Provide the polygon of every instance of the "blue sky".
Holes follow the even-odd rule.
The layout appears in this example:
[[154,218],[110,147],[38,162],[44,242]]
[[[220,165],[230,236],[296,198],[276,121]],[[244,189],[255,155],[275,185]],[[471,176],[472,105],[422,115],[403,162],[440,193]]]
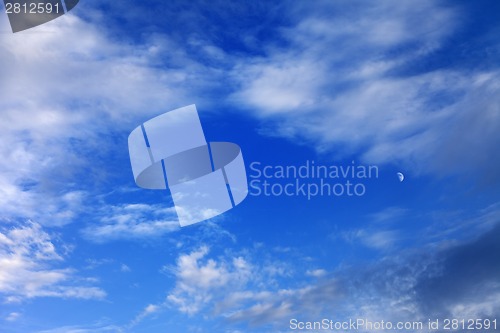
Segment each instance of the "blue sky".
[[[190,332],[291,332],[289,322],[293,318],[303,321],[358,318],[398,322],[450,318],[495,318],[500,312],[500,222],[500,93],[500,9],[497,1],[313,1],[250,2],[206,1],[111,1],[82,1],[70,13],[44,25],[12,35],[6,15],[0,15],[0,286],[0,326],[5,333]],[[169,192],[144,190],[135,186],[127,149],[127,136],[136,126],[163,112],[196,103],[207,140],[235,142],[241,147],[249,177],[253,161],[268,166],[300,166],[309,161],[328,166],[373,165],[379,169],[378,177],[358,180],[367,189],[363,196],[248,196],[243,203],[221,216],[180,229]],[[406,179],[400,183],[395,173],[404,172]],[[276,185],[296,180],[271,179]]]

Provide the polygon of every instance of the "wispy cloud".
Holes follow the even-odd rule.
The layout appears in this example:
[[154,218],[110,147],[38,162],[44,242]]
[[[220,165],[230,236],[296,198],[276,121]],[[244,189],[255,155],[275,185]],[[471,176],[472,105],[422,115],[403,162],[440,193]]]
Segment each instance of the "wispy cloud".
[[[0,214],[3,219],[30,218],[44,225],[59,226],[73,222],[86,204],[86,199],[92,199],[99,184],[116,175],[103,160],[109,161],[111,155],[125,156],[121,169],[128,167],[126,159],[126,141],[117,142],[114,134],[122,135],[146,119],[176,107],[201,101],[195,91],[207,83],[210,69],[192,59],[189,54],[181,52],[184,47],[167,36],[152,35],[145,38],[142,44],[133,44],[107,34],[99,15],[91,16],[92,22],[69,14],[38,28],[40,33],[0,34],[0,44],[2,81],[0,95],[0,112],[2,116],[0,127],[0,153],[3,157],[0,163]],[[180,53],[176,63],[157,63],[172,49],[178,49]]]
[[126,327],[127,330],[132,328],[139,324],[141,322],[148,317],[158,312],[162,309],[162,305],[149,304],[144,308],[142,312],[137,315]]
[[98,287],[88,285],[83,278],[79,280],[76,270],[69,268],[57,268],[65,259],[58,253],[50,237],[39,224],[31,222],[22,227],[2,228],[0,235],[0,291],[6,302],[16,302],[27,298],[44,297],[55,297],[89,299],[103,299],[107,294]]
[[7,317],[4,319],[11,322],[19,320],[19,319],[22,315],[21,313],[17,312],[13,312],[9,313]]
[[[498,265],[493,262],[498,251],[496,241],[500,228],[488,223],[489,228],[480,227],[479,231],[466,238],[459,237],[453,241],[445,238],[438,242],[431,240],[419,247],[402,249],[395,254],[384,251],[384,255],[371,263],[342,265],[331,271],[310,267],[311,263],[300,265],[288,252],[280,254],[286,262],[292,261],[304,270],[281,271],[279,283],[272,283],[273,266],[278,267],[281,260],[266,260],[250,250],[243,251],[243,256],[211,256],[210,249],[206,246],[179,256],[176,266],[168,268],[176,280],[176,286],[168,295],[166,301],[157,306],[172,308],[191,316],[201,312],[210,314],[210,318],[222,320],[236,328],[250,326],[252,330],[270,326],[278,330],[287,326],[290,319],[298,316],[302,318],[317,319],[330,315],[333,308],[338,319],[361,318],[372,320],[400,321],[472,315],[482,317],[492,316],[500,307],[497,296],[500,291],[497,281]],[[384,250],[393,246],[387,243],[386,234],[371,232],[365,234],[366,246]],[[389,217],[403,218],[405,210],[389,209],[369,216],[376,221],[378,226],[386,226]],[[490,210],[479,213],[474,219],[477,225],[494,216]]]
[[308,270],[306,271],[306,275],[315,277],[319,278],[325,276],[327,273],[327,271],[323,269],[317,269],[313,270]]
[[143,239],[149,237],[159,237],[167,233],[173,232],[180,229],[174,207],[165,207],[161,205],[135,204],[123,204],[112,206],[103,206],[97,215],[101,215],[99,222],[88,226],[83,230],[83,234],[87,239],[97,242],[101,242],[119,239]]
[[395,244],[399,238],[398,232],[394,230],[379,230],[368,228],[364,229],[359,229],[347,231],[342,233],[343,239],[350,243],[354,243],[359,242],[363,245],[370,248],[381,250],[388,250],[392,248]]
[[[295,24],[283,29],[281,35],[286,42],[266,45],[264,56],[247,59],[234,69],[240,81],[239,90],[232,95],[232,100],[263,120],[264,133],[281,136],[314,145],[318,151],[341,157],[357,154],[370,163],[400,163],[413,172],[440,174],[461,173],[491,182],[498,182],[499,159],[494,155],[499,141],[500,127],[497,89],[500,73],[497,69],[447,68],[445,63],[442,67],[427,69],[423,67],[413,73],[409,70],[445,48],[448,39],[461,23],[460,7],[445,6],[433,1],[421,1],[418,7],[402,2],[380,1],[376,3],[342,2],[316,2],[317,6],[295,5]],[[469,157],[474,150],[474,159]]]
[[425,313],[443,316],[451,316],[466,317],[470,315],[482,317],[491,317],[500,311],[500,284],[497,277],[500,273],[500,264],[496,255],[500,252],[500,246],[498,240],[500,236],[500,223],[472,241],[449,247],[443,251],[438,264],[429,267],[429,273],[415,285],[415,290],[419,296],[418,303]]
[[[210,257],[209,248],[205,246],[193,252],[179,256],[176,267],[169,268],[176,279],[175,288],[169,293],[163,306],[174,308],[190,316],[201,312],[210,313],[215,318],[234,323],[244,323],[258,326],[272,324],[285,319],[299,310],[298,304],[314,309],[319,290],[313,286],[308,286],[306,282],[312,278],[316,281],[328,275],[323,269],[306,269],[302,273],[290,269],[283,271],[280,267],[281,261],[276,258],[266,258],[251,251],[243,251],[244,256],[226,256]],[[336,281],[331,281],[328,288],[320,291],[331,296],[330,301],[334,301],[339,295],[335,286]],[[282,287],[285,280],[291,283],[289,287]],[[325,289],[327,285],[321,284]]]
[[[500,312],[497,262],[492,254],[498,252],[498,204],[486,207],[480,217],[458,214],[415,234],[426,235],[420,249],[400,251],[391,258],[386,250],[396,248],[404,232],[393,224],[411,214],[396,206],[367,217],[376,225],[344,233],[350,241],[374,248],[387,257],[363,266],[339,267],[331,272],[294,258],[289,244],[282,243],[278,257],[265,256],[265,250],[235,249],[219,254],[212,244],[223,240],[224,246],[238,248],[236,230],[227,231],[211,221],[181,234],[173,209],[164,204],[139,204],[116,197],[96,200],[101,191],[109,191],[110,180],[127,173],[127,184],[134,185],[127,169],[126,134],[145,119],[178,106],[195,103],[219,103],[250,114],[263,121],[261,133],[289,138],[335,156],[357,155],[373,163],[400,162],[413,171],[448,175],[455,172],[493,184],[499,184],[499,73],[497,66],[468,68],[447,66],[441,59],[438,67],[428,64],[436,53],[443,55],[453,33],[460,30],[461,18],[460,5],[447,5],[427,0],[416,5],[402,2],[318,1],[313,5],[298,2],[267,6],[265,1],[244,5],[221,2],[192,14],[181,0],[182,13],[163,10],[161,20],[195,33],[183,35],[143,32],[136,41],[107,30],[107,17],[91,10],[86,20],[69,14],[41,28],[43,34],[0,34],[1,73],[0,92],[0,244],[0,293],[8,303],[39,297],[102,299],[107,295],[91,278],[82,278],[67,262],[61,247],[47,230],[47,226],[64,226],[76,220],[87,221],[80,235],[94,243],[120,239],[143,240],[174,233],[169,241],[182,253],[164,269],[173,280],[164,301],[146,301],[130,322],[130,329],[169,310],[194,318],[222,319],[237,332],[248,332],[247,326],[272,327],[278,333],[295,314],[313,317],[332,315],[381,319],[412,319],[439,314],[455,317],[482,317]],[[216,14],[224,22],[245,21],[250,30],[240,26],[228,32],[231,42],[214,43],[216,27],[207,16]],[[84,325],[55,328],[42,333],[124,332],[128,326]],[[249,11],[264,16],[271,10],[280,19],[268,30],[246,15]],[[144,14],[129,10],[130,2],[117,2],[121,23]],[[24,320],[24,312],[14,309],[3,314],[7,321]],[[87,261],[88,268],[100,274],[99,266],[110,261]],[[133,271],[119,276],[133,279],[142,267],[134,267]],[[130,270],[117,259],[114,272]],[[472,240],[466,231],[484,235]],[[229,48],[238,42],[239,51]],[[204,32],[201,24],[212,25]],[[228,10],[218,12],[222,3]]]
[[408,210],[401,207],[389,207],[375,213],[366,215],[367,224],[360,228],[356,228],[342,231],[338,234],[330,236],[334,239],[340,238],[345,241],[351,244],[360,244],[366,247],[377,250],[386,251],[393,249],[398,246],[406,236],[402,233],[406,226],[406,221],[409,215]]
[[384,208],[384,209],[378,212],[371,214],[369,217],[371,221],[369,222],[378,223],[390,223],[396,221],[394,220],[399,220],[407,214],[409,213],[407,209],[401,207],[397,207],[393,206],[393,207]]
[[175,282],[174,287],[169,290],[164,301],[159,303],[149,305],[130,322],[134,325],[139,325],[142,320],[151,315],[168,310],[181,313],[191,318],[204,314],[209,318],[222,319],[233,323],[245,321],[239,317],[246,311],[259,312],[272,307],[280,302],[284,302],[281,310],[266,314],[267,318],[283,318],[284,314],[289,314],[286,303],[288,297],[301,295],[308,292],[308,287],[299,288],[295,290],[280,287],[284,280],[300,285],[302,283],[294,281],[296,277],[316,280],[326,275],[326,271],[319,269],[306,269],[305,265],[303,274],[297,274],[291,266],[270,255],[263,249],[244,250],[236,253],[231,250],[217,256],[212,249],[207,246],[199,246],[195,250],[179,255],[174,265],[166,265],[161,272],[173,277]]
[[386,320],[391,322],[418,320],[425,321],[429,318],[447,318],[451,316],[465,317],[492,318],[500,309],[498,275],[498,264],[493,262],[498,249],[497,240],[500,228],[496,227],[479,238],[442,250],[432,251],[434,247],[412,251],[405,251],[393,256],[388,256],[378,261],[363,267],[355,266],[340,268],[322,278],[303,287],[269,292],[235,292],[228,296],[232,310],[227,312],[227,320],[234,323],[256,326],[271,326],[278,328],[288,327],[288,320],[297,316],[312,320],[330,316],[333,308],[337,320],[347,320],[351,318],[364,318],[374,321]]
[[39,331],[36,333],[122,333],[123,331],[121,327],[115,326],[110,325],[108,326],[89,327],[79,326],[65,326],[47,330]]
[[131,268],[127,265],[126,264],[122,264],[120,267],[120,271],[126,273],[131,272]]

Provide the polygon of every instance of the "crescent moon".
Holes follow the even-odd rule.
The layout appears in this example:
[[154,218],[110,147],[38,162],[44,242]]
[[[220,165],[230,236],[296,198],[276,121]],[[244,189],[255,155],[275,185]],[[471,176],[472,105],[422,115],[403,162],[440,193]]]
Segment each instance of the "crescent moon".
[[405,178],[403,174],[404,173],[398,172],[397,175],[399,179],[400,182],[403,182],[404,178]]

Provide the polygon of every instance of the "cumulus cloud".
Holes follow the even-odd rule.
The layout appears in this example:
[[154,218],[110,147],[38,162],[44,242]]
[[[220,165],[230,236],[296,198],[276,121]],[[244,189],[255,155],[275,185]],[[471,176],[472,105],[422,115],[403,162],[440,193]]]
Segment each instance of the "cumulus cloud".
[[0,292],[4,297],[5,301],[10,302],[20,301],[27,298],[44,297],[55,297],[89,299],[103,299],[107,294],[98,287],[86,285],[82,280],[80,284],[75,270],[70,268],[57,268],[64,259],[58,252],[49,234],[45,232],[39,224],[31,222],[22,227],[2,228],[0,235]]
[[241,257],[233,258],[231,262],[219,261],[212,259],[205,259],[209,250],[205,245],[198,250],[191,253],[182,255],[178,258],[176,267],[172,269],[176,277],[176,285],[174,289],[167,297],[167,301],[182,312],[192,315],[198,312],[208,304],[214,302],[216,298],[220,297],[221,290],[227,290],[234,287],[240,287],[246,284],[250,277],[251,267],[247,261]]

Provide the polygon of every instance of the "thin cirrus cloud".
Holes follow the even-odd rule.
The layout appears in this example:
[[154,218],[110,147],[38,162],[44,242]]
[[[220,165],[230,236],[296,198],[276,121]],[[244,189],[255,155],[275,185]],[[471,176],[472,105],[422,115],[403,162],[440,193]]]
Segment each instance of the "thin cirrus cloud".
[[498,277],[500,273],[500,264],[496,255],[500,252],[498,238],[500,234],[500,224],[497,223],[492,229],[473,240],[460,245],[443,251],[441,268],[438,273],[430,274],[425,278],[419,280],[415,287],[419,296],[418,301],[419,305],[426,313],[444,316],[471,317],[494,317],[500,310],[500,286],[498,282]]
[[122,204],[118,205],[103,205],[95,215],[99,217],[97,221],[83,229],[83,236],[87,239],[91,241],[100,243],[119,239],[142,240],[140,239],[160,237],[165,234],[178,231],[179,227],[174,207],[166,207],[160,204],[155,205],[143,204]]
[[[330,315],[333,307],[339,320],[348,320],[348,318],[365,318],[375,321],[382,318],[386,321],[426,320],[430,317],[445,318],[450,316],[492,318],[500,309],[498,281],[498,265],[494,262],[497,245],[493,240],[498,237],[498,226],[476,240],[444,250],[437,250],[431,247],[415,252],[403,252],[399,255],[386,258],[364,267],[347,267],[325,277],[304,287],[264,293],[247,293],[242,295],[239,302],[246,305],[227,309],[229,314],[225,319],[234,324],[283,327],[289,319],[298,316],[321,317]],[[482,259],[478,261],[469,253],[482,254]],[[479,274],[480,284],[475,273]],[[247,300],[245,304],[241,299]]]
[[[375,3],[322,3],[314,9],[297,5],[294,25],[282,29],[282,36],[287,42],[286,47],[271,44],[264,48],[267,56],[248,59],[235,66],[239,80],[239,90],[233,93],[230,100],[237,103],[265,121],[264,130],[271,135],[277,135],[314,144],[317,150],[342,157],[348,154],[360,154],[364,160],[376,163],[400,162],[418,173],[466,172],[478,170],[476,177],[499,181],[496,171],[500,164],[494,153],[500,139],[500,113],[497,90],[500,73],[497,69],[452,68],[429,68],[410,74],[408,67],[424,63],[437,52],[445,51],[450,36],[460,28],[462,14],[459,7],[444,6],[432,1],[420,2],[418,8],[410,3],[382,1]],[[472,150],[475,159],[467,158]]]
[[[498,163],[493,152],[499,140],[498,103],[494,103],[498,74],[494,71],[466,71],[442,69],[406,76],[399,73],[406,65],[418,61],[438,49],[459,24],[461,14],[456,8],[440,6],[434,2],[423,2],[418,9],[404,3],[379,2],[368,6],[347,6],[321,2],[316,9],[302,8],[299,3],[286,10],[296,24],[278,29],[288,48],[267,42],[262,49],[266,57],[231,56],[221,50],[219,56],[233,66],[228,78],[238,83],[230,100],[264,120],[263,124],[276,135],[303,139],[314,144],[318,150],[332,152],[336,155],[356,152],[373,162],[403,161],[418,171],[478,171],[476,175],[495,182]],[[92,167],[79,151],[105,152],[110,143],[102,144],[110,128],[98,119],[109,120],[118,127],[134,123],[138,110],[148,114],[154,114],[206,85],[218,86],[212,77],[219,77],[221,72],[203,65],[188,55],[185,47],[162,35],[153,35],[142,45],[130,46],[105,35],[93,25],[72,15],[66,15],[49,27],[51,33],[19,36],[2,35],[2,70],[9,79],[1,82],[2,128],[0,153],[7,158],[0,165],[0,209],[9,217],[28,217],[48,225],[62,225],[70,222],[78,209],[78,203],[72,206],[50,191],[63,185],[69,195],[78,189],[71,187],[78,175],[76,170]],[[157,68],[158,58],[168,50],[175,50],[176,66]],[[37,206],[48,195],[53,203],[51,213],[43,216]],[[441,104],[425,96],[445,96]],[[325,17],[318,12],[332,12],[333,16]],[[475,158],[463,158],[472,150]],[[77,75],[80,80],[67,80]],[[482,112],[484,117],[476,117],[477,112]]]
[[92,327],[92,326],[87,327],[77,326],[65,326],[47,330],[39,331],[36,333],[112,333],[123,332],[122,328],[115,326],[111,325],[107,326],[97,326]]
[[366,247],[377,250],[385,251],[392,250],[404,240],[404,236],[401,229],[399,231],[397,223],[408,216],[408,210],[401,207],[392,206],[392,207],[385,208],[378,212],[368,215],[367,218],[370,222],[368,226],[361,228],[347,230],[343,231],[338,235],[331,235],[332,239],[338,239],[339,237],[350,244],[361,244]]
[[39,297],[54,297],[88,299],[102,299],[106,297],[106,293],[101,288],[87,284],[83,278],[79,279],[76,270],[69,268],[55,268],[64,262],[64,257],[58,253],[51,238],[42,228],[39,224],[31,222],[21,227],[8,228],[2,228],[0,234],[0,294],[7,303],[17,302],[27,299]]

